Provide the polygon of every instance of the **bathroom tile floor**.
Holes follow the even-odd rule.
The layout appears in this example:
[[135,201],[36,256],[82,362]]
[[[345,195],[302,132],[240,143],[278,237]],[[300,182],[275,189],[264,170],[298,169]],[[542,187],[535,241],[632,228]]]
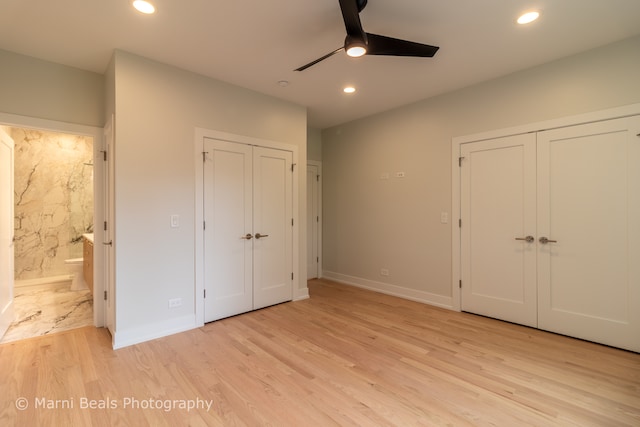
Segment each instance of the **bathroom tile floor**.
[[59,283],[42,285],[15,287],[14,292],[14,304],[15,320],[0,341],[0,343],[4,343],[63,331],[93,324],[93,298],[90,290],[70,291],[71,281]]

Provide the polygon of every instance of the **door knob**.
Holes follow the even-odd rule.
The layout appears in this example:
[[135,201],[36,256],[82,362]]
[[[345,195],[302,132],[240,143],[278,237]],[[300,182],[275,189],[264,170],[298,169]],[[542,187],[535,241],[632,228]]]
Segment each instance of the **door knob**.
[[551,243],[555,243],[558,241],[554,240],[551,240],[546,237],[540,237],[539,240],[539,242],[543,244]]
[[515,240],[522,240],[530,243],[534,241],[535,240],[533,236],[529,235],[525,237],[515,238]]
[[264,235],[260,234],[261,233],[256,233],[255,237],[257,238],[255,239],[259,239],[261,238],[270,236],[268,234]]
[[241,239],[250,240],[254,237],[249,233],[245,234],[247,235],[241,237]]

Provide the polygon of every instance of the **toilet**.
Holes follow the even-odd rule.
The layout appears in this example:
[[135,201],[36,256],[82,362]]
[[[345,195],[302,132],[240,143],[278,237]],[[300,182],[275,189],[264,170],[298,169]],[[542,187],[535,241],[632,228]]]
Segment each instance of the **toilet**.
[[84,290],[89,289],[84,279],[83,268],[83,258],[66,259],[65,262],[69,267],[70,272],[72,275],[72,281],[70,290],[76,291],[79,290]]

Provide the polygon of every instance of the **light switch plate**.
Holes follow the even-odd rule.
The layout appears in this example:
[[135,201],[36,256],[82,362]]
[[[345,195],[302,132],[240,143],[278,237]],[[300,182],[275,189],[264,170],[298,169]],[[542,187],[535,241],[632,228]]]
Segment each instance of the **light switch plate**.
[[170,216],[170,224],[171,228],[177,228],[181,225],[179,225],[180,220],[179,215],[175,215],[175,214]]

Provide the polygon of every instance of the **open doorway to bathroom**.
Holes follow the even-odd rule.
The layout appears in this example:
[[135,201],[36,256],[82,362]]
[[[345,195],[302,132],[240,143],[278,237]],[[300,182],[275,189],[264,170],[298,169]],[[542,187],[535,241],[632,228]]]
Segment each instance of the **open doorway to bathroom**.
[[92,273],[87,275],[88,283],[83,272],[83,257],[89,242],[93,245],[94,213],[94,138],[90,136],[64,133],[11,126],[7,128],[14,143],[14,285],[13,291],[15,319],[0,342],[8,342],[43,335],[94,324],[93,296],[91,291]]

